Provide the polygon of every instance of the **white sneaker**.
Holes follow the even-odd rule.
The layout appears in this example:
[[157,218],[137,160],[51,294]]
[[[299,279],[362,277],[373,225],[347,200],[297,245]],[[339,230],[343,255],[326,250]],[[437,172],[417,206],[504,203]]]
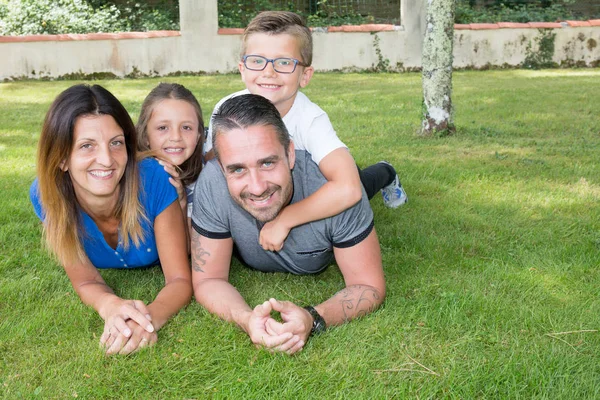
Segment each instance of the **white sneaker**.
[[[396,208],[408,202],[408,198],[406,193],[402,186],[398,176],[397,174],[393,182],[382,189],[381,191],[384,203],[385,206],[389,208]],[[383,163],[390,165],[387,161],[379,161]]]

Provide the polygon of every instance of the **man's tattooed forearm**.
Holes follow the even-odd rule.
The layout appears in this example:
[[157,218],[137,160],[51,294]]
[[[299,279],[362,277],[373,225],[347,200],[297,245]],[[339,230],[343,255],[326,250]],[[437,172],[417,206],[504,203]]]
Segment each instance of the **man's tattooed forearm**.
[[342,296],[341,305],[345,321],[365,315],[374,310],[379,305],[381,296],[374,288],[362,285],[358,285],[350,288],[346,288],[338,293]]
[[205,271],[201,268],[206,264],[206,259],[202,258],[206,256],[210,257],[211,254],[200,247],[199,246],[194,249],[194,253],[192,259],[192,266],[195,272],[203,272]]
[[192,267],[194,271],[199,272],[205,272],[202,268],[207,262],[207,257],[210,257],[210,253],[203,249],[200,241],[200,237],[197,233],[193,232],[192,237]]

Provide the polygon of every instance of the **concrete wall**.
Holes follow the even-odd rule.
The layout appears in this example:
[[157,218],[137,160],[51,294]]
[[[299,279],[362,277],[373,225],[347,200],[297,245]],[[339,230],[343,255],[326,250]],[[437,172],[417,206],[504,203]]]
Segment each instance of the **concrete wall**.
[[[4,54],[0,67],[0,80],[23,78],[55,78],[68,75],[109,73],[118,76],[141,74],[148,75],[164,75],[186,72],[223,73],[237,70],[241,29],[218,29],[217,0],[180,0],[180,31],[166,31],[139,33],[0,37],[0,54]],[[556,32],[554,61],[559,64],[563,62],[597,65],[600,61],[600,20],[582,23],[574,22],[559,24],[483,24],[457,25],[455,33],[455,67],[476,67],[510,65],[516,66],[524,60],[528,45],[532,44],[534,51],[538,29],[552,29]],[[401,26],[371,25],[319,28],[314,30],[314,65],[317,70],[357,70],[371,68],[380,61],[376,53],[375,38],[379,40],[378,46],[384,60],[389,60],[390,67],[400,70],[420,68],[421,62],[421,47],[424,30],[426,0],[401,0]]]
[[455,25],[454,60],[454,67],[459,68],[469,67],[480,68],[490,66],[517,66],[523,62],[528,53],[539,51],[539,39],[545,34],[554,34],[554,52],[552,59],[556,64],[564,66],[600,66],[600,20],[592,21],[569,21],[561,23],[530,23],[524,24],[510,23],[488,24]]

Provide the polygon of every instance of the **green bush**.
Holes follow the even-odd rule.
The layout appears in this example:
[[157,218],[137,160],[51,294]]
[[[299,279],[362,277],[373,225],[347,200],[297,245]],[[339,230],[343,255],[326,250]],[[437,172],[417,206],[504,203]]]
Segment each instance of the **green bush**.
[[547,30],[540,30],[540,34],[535,39],[537,49],[535,51],[531,43],[528,44],[526,50],[526,57],[522,64],[522,68],[531,69],[554,68],[558,66],[556,64],[553,60],[553,56],[555,49],[555,43],[556,33],[549,29]]
[[136,0],[86,0],[96,9],[101,9],[104,7],[113,7],[119,10],[121,17],[122,30],[127,31],[173,30],[179,30],[179,8],[178,1],[169,1],[165,0],[161,1],[145,2],[140,2]]
[[7,0],[0,9],[0,35],[52,34],[69,33],[107,32],[113,31],[115,26],[120,27],[119,12],[115,7],[105,7],[94,10],[89,4],[82,0]]
[[114,32],[160,30],[178,30],[178,9],[167,11],[151,7],[147,4],[130,1],[117,5],[108,1],[60,0],[5,0],[0,3],[0,35],[57,34],[74,33]]

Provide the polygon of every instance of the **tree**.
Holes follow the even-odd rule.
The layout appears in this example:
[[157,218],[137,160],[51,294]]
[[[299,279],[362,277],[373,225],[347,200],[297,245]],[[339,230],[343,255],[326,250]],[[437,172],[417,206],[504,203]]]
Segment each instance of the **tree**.
[[452,134],[455,129],[453,124],[451,95],[452,91],[452,72],[455,0],[428,0],[425,35],[423,44],[422,65],[422,73],[424,117],[421,134],[425,136],[430,136],[434,134]]

